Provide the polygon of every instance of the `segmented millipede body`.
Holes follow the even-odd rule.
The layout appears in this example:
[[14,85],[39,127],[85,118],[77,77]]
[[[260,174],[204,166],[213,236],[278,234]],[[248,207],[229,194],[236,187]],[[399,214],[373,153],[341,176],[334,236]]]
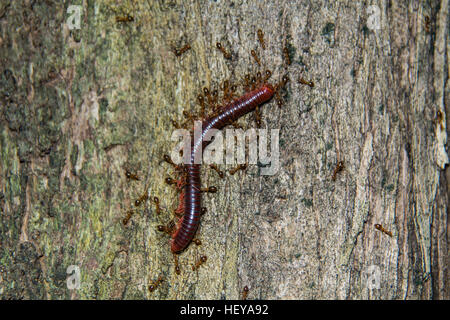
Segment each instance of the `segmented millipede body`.
[[247,93],[228,104],[223,107],[218,114],[206,119],[202,123],[202,134],[197,138],[192,140],[192,145],[190,159],[189,163],[184,165],[186,176],[185,184],[183,189],[184,197],[183,196],[184,204],[183,205],[184,213],[179,222],[177,230],[172,236],[171,251],[175,253],[183,250],[190,243],[194,236],[198,227],[200,217],[202,213],[201,202],[201,193],[200,164],[195,164],[194,159],[198,158],[202,151],[210,142],[204,139],[208,134],[211,129],[221,129],[246,114],[252,111],[258,106],[268,101],[273,97],[275,90],[271,84],[262,84],[256,89]]

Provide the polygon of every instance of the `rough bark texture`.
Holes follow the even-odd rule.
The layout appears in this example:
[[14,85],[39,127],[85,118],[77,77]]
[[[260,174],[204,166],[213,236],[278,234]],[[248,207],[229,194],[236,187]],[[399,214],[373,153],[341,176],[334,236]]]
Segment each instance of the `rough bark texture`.
[[[450,178],[446,146],[449,106],[448,67],[449,1],[299,1],[294,4],[283,1],[136,1],[1,1],[0,9],[0,186],[0,297],[4,299],[240,299],[244,285],[250,288],[248,299],[449,299],[448,250],[448,191]],[[182,274],[176,276],[168,238],[155,227],[169,220],[178,202],[177,192],[163,181],[174,172],[161,159],[173,149],[171,119],[181,121],[183,109],[198,110],[197,96],[203,86],[216,87],[226,79],[242,83],[243,75],[268,68],[273,71],[272,83],[278,82],[284,73],[292,78],[283,95],[285,102],[281,109],[273,102],[262,107],[263,128],[280,129],[280,169],[275,176],[261,176],[259,165],[251,165],[246,172],[220,179],[214,171],[203,169],[203,185],[216,185],[220,192],[203,197],[209,212],[202,218],[199,247],[192,244],[179,258]],[[125,228],[121,221],[136,199],[146,192],[152,197],[159,196],[163,210],[159,217],[150,201],[138,208]],[[69,290],[66,283],[68,266],[78,265],[81,277],[81,288]],[[68,5],[82,5],[80,29],[69,29]],[[177,58],[172,51],[173,46],[180,47],[189,42],[192,49]],[[264,30],[267,48],[263,51],[257,42],[256,29]],[[214,45],[219,40],[233,55],[228,61]],[[139,174],[141,181],[127,181],[124,174],[125,167]],[[202,253],[209,258],[195,273],[191,267]],[[314,89],[295,82],[300,75],[315,82]],[[153,293],[146,288],[161,275],[164,280]],[[249,50],[256,49],[264,67],[258,68]],[[346,167],[331,180],[336,163],[343,160]],[[282,49],[286,45],[293,64],[286,66]],[[116,23],[116,16],[133,15],[134,21]],[[392,232],[392,238],[373,227],[377,223]],[[254,127],[252,114],[239,122]]]

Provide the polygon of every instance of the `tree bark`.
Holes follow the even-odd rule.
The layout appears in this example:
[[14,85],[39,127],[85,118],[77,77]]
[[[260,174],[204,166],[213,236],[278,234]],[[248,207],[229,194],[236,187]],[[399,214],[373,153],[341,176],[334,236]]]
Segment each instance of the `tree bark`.
[[[0,298],[11,299],[240,299],[244,285],[249,287],[248,299],[449,299],[448,204],[450,176],[446,148],[449,107],[448,67],[449,1],[297,1],[199,1],[63,1],[1,1],[0,10],[1,107],[0,112]],[[218,193],[202,197],[208,213],[202,217],[198,237],[203,245],[192,244],[178,258],[182,274],[176,275],[168,237],[156,228],[168,222],[178,204],[178,191],[164,183],[167,176],[175,177],[174,170],[161,159],[174,148],[172,120],[183,122],[182,110],[200,110],[196,99],[203,87],[218,89],[225,79],[239,84],[237,95],[241,94],[244,75],[271,69],[271,83],[277,84],[286,73],[291,80],[282,92],[283,104],[280,109],[274,101],[261,107],[262,128],[279,130],[280,169],[274,176],[261,175],[261,163],[222,179],[213,171],[202,168],[202,185],[218,187]],[[77,272],[67,271],[72,264],[80,274],[79,288],[70,289]],[[254,127],[254,114],[238,120],[245,127]],[[192,47],[177,58],[172,50],[188,43]],[[220,41],[233,58],[226,60],[215,44]],[[209,259],[194,272],[192,267],[202,254]],[[266,49],[262,49],[257,36],[259,27],[264,33]],[[146,193],[150,198],[137,208],[133,202]],[[125,169],[139,175],[139,180],[126,180]],[[152,293],[147,288],[161,276],[163,280]],[[255,50],[262,62],[259,68],[249,51]],[[136,210],[125,227],[123,221],[129,209]],[[314,88],[297,82],[300,77],[314,82]],[[151,200],[156,196],[160,199],[161,214]],[[344,168],[333,176],[338,162],[343,160]],[[76,29],[76,8],[80,8],[80,24]],[[284,52],[285,46],[292,63],[288,66]],[[379,223],[391,236],[375,228]],[[220,165],[222,172],[234,166]]]

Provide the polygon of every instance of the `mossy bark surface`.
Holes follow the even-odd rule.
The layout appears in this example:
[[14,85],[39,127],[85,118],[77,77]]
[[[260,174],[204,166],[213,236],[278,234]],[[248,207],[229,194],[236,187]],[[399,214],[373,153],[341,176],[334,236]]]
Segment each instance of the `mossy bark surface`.
[[[448,193],[450,177],[446,147],[449,107],[448,63],[449,1],[297,1],[196,1],[1,1],[0,5],[0,298],[4,299],[240,299],[244,285],[249,287],[248,299],[449,299],[448,256]],[[274,176],[261,175],[262,163],[221,179],[213,170],[202,169],[203,186],[216,186],[219,192],[203,197],[208,213],[202,217],[198,238],[202,241],[202,246],[191,245],[178,257],[182,274],[176,275],[168,236],[157,231],[157,226],[168,222],[178,203],[178,193],[164,181],[175,173],[161,158],[174,148],[172,120],[183,122],[182,110],[199,111],[197,97],[203,87],[218,88],[227,79],[239,85],[237,95],[243,92],[243,77],[269,68],[272,72],[271,83],[278,83],[286,73],[291,80],[282,92],[283,104],[280,109],[274,101],[261,107],[263,129],[279,129],[280,168]],[[68,289],[68,267],[73,265],[80,271],[80,288]],[[226,60],[215,44],[220,41],[233,57]],[[178,58],[172,51],[188,43],[192,47]],[[246,127],[254,127],[254,114],[238,121]],[[257,37],[258,28],[264,31],[266,50],[262,50]],[[195,271],[191,268],[202,254],[209,259]],[[152,198],[135,208],[134,201],[145,193]],[[139,175],[139,181],[125,179],[126,168]],[[157,195],[162,210],[159,216],[150,200]],[[152,293],[147,289],[160,275],[164,279]],[[345,168],[332,179],[337,162],[343,161]],[[130,208],[136,210],[125,227],[122,222]],[[262,63],[259,68],[249,52],[255,49]],[[314,81],[314,88],[297,82],[298,77]],[[79,28],[72,27],[77,9],[81,13]],[[375,229],[374,224],[381,224],[392,236]],[[282,48],[286,47],[292,64],[288,65]],[[130,16],[133,21],[115,21]],[[223,171],[234,167],[221,165]]]

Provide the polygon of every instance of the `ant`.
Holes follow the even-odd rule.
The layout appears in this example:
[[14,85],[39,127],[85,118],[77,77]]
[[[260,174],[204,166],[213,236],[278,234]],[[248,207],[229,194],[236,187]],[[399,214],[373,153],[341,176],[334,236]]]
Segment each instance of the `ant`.
[[192,270],[194,271],[198,270],[199,267],[207,261],[207,257],[208,256],[204,255],[202,256],[201,256],[199,260],[195,263],[196,264],[192,266]]
[[218,166],[214,164],[210,164],[210,168],[214,169],[223,180],[224,177],[224,173],[217,167]]
[[137,207],[139,206],[148,199],[148,195],[149,194],[145,193],[144,194],[139,197],[139,198],[135,200],[135,206]]
[[234,168],[229,170],[229,174],[234,175],[237,171],[242,170],[246,170],[247,166],[247,164],[242,164],[238,165],[238,166]]
[[251,54],[254,59],[258,65],[259,66],[261,66],[261,63],[259,58],[255,50],[251,50]]
[[150,284],[148,288],[150,292],[152,292],[157,289],[157,288],[159,285],[163,280],[163,278],[161,274],[156,281],[155,281],[151,284]]
[[181,48],[180,49],[174,48],[173,50],[174,54],[178,57],[180,56],[191,48],[190,44],[189,43],[187,44]]
[[159,199],[158,197],[154,197],[153,200],[154,203],[156,207],[156,213],[159,215],[161,211],[160,205],[159,203]]
[[128,210],[127,213],[126,217],[122,220],[123,224],[123,225],[127,225],[129,221],[134,213],[134,210]]
[[133,180],[138,181],[140,180],[137,174],[133,174],[132,172],[127,169],[125,171],[125,175],[128,181]]
[[344,169],[345,165],[344,167],[344,163],[343,161],[339,161],[336,165],[335,169],[334,169],[332,177],[331,176],[332,181],[335,181],[336,179],[337,174]]
[[220,42],[217,42],[216,45],[217,49],[218,49],[222,52],[225,59],[231,59],[231,53],[227,52],[223,46]]
[[374,225],[376,229],[382,232],[391,237],[393,236],[391,232],[387,230],[380,224],[376,224]]
[[115,19],[117,23],[123,23],[130,22],[134,21],[134,19],[131,15],[127,14],[126,16],[116,16]]
[[298,79],[298,83],[302,84],[307,85],[312,88],[315,86],[314,82],[312,81],[308,81],[301,77]]
[[287,65],[291,65],[291,61],[288,48],[286,47],[284,47],[283,50],[283,52]]
[[266,48],[264,38],[264,34],[262,30],[260,29],[258,29],[257,32],[258,40],[260,43],[263,50],[267,49]]
[[200,192],[201,191],[202,192],[215,193],[217,192],[217,188],[215,186],[211,186],[206,188],[201,188]]
[[245,286],[243,289],[242,296],[242,300],[246,300],[248,295],[249,290],[248,286]]
[[163,232],[169,235],[172,235],[173,231],[174,231],[175,225],[173,221],[172,220],[166,225],[157,225],[158,231]]
[[179,274],[180,276],[181,270],[179,266],[178,258],[177,254],[173,254],[175,263],[175,272],[178,276]]

